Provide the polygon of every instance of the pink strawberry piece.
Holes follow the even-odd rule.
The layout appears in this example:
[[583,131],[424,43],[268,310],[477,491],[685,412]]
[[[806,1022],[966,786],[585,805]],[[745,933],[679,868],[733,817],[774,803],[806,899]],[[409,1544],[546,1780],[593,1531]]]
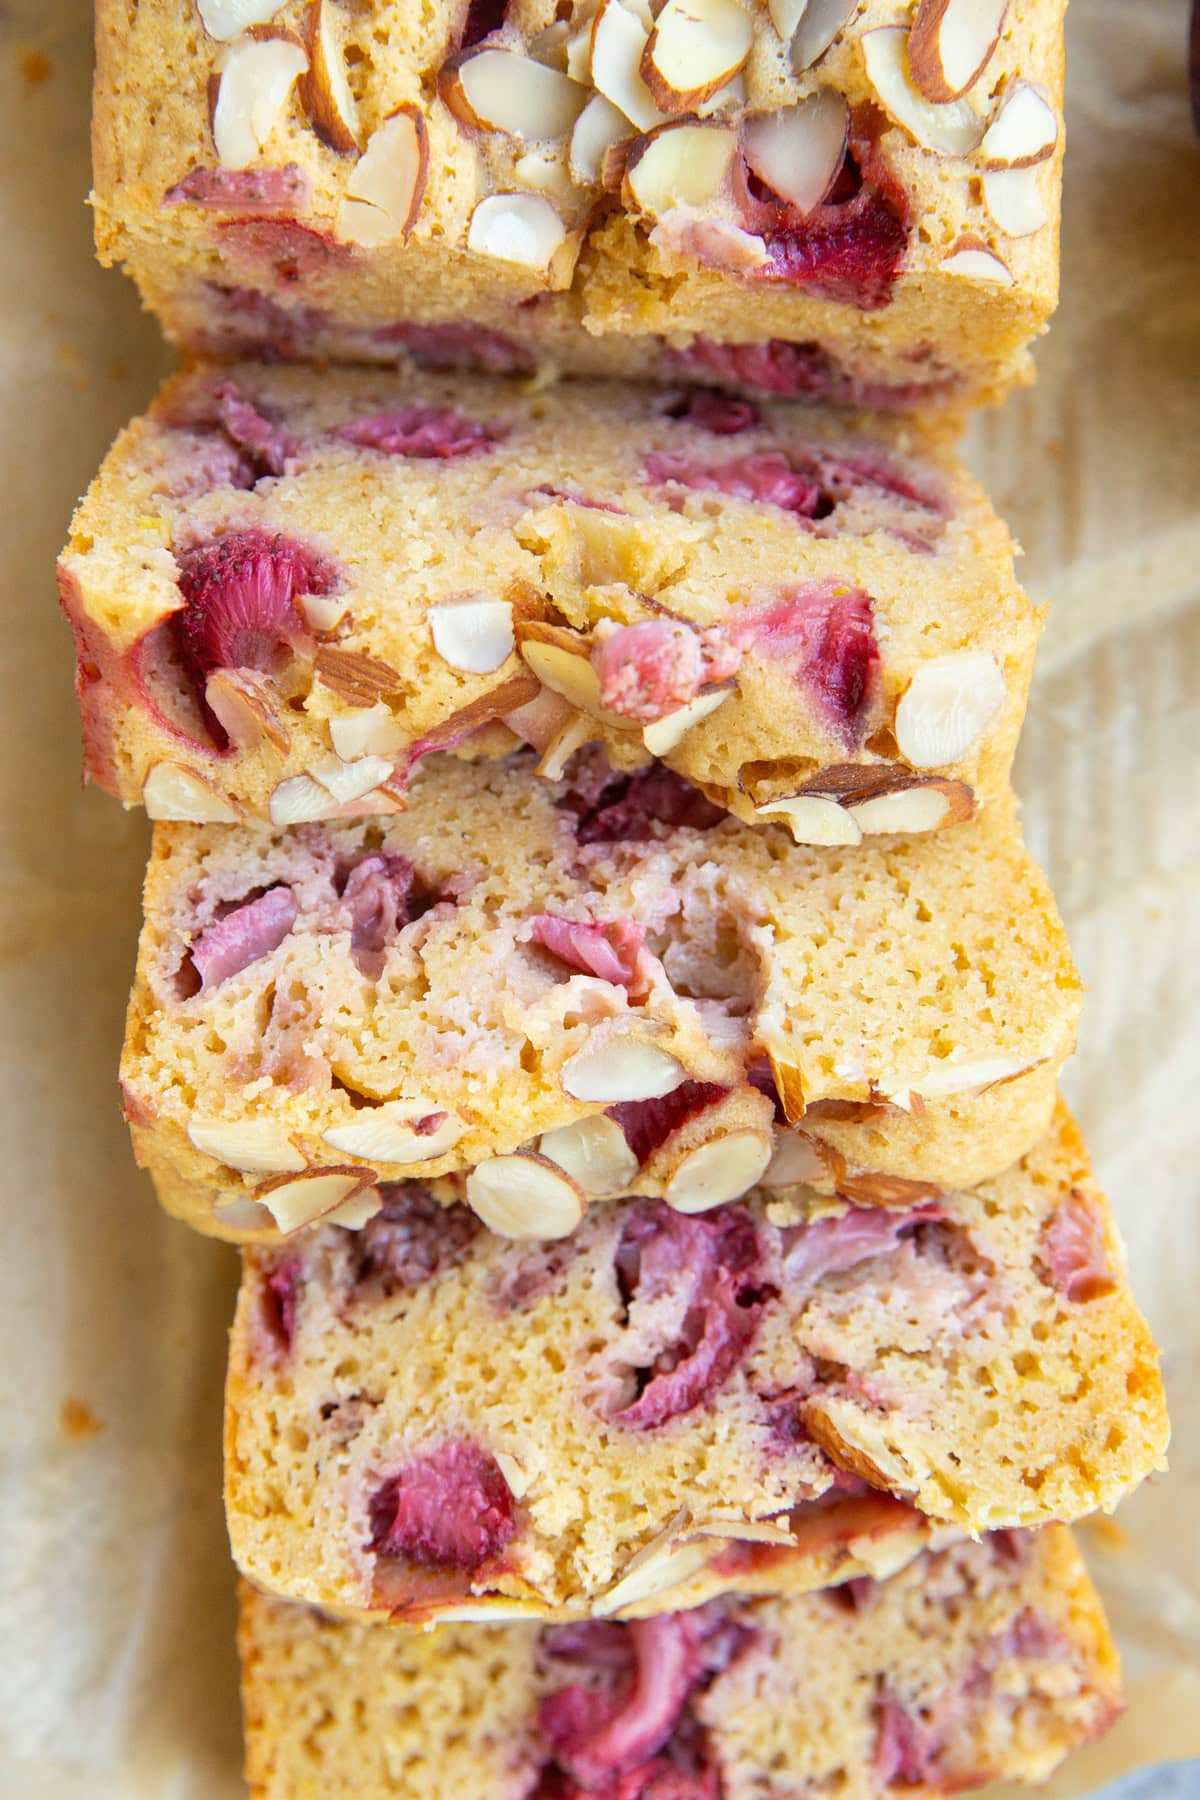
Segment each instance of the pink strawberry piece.
[[1011,1659],[1042,1660],[1064,1660],[1071,1654],[1071,1642],[1066,1633],[1046,1615],[1031,1607],[1025,1607],[1007,1628],[992,1641],[988,1661],[991,1665]]
[[368,1547],[378,1555],[401,1557],[422,1566],[443,1569],[472,1570],[504,1549],[519,1529],[511,1492],[495,1459],[472,1442],[453,1441],[418,1456],[384,1482],[369,1503],[371,1534]]
[[[539,1725],[559,1765],[587,1791],[647,1793],[646,1782],[628,1790],[608,1788],[613,1777],[634,1773],[667,1744],[677,1726],[689,1696],[704,1667],[699,1626],[686,1613],[632,1622],[627,1628],[634,1655],[633,1682],[623,1698],[615,1701],[600,1692],[573,1684],[543,1702]],[[667,1774],[669,1763],[644,1774]]]
[[749,1084],[770,1099],[775,1109],[775,1122],[781,1124],[786,1124],[786,1114],[769,1059],[764,1056],[751,1064],[746,1071],[746,1079]]
[[872,1257],[887,1254],[920,1225],[946,1218],[945,1208],[929,1202],[905,1212],[892,1212],[879,1207],[852,1207],[841,1216],[830,1216],[784,1230],[783,1270],[791,1286],[813,1285],[830,1275],[844,1272]]
[[691,489],[717,491],[748,501],[775,505],[804,519],[817,518],[823,497],[821,485],[811,472],[794,469],[788,458],[780,452],[765,452],[732,460],[722,464],[707,464],[655,452],[646,457],[645,470],[648,479],[657,484],[682,486]]
[[872,1772],[881,1787],[900,1786],[922,1786],[930,1779],[932,1751],[924,1732],[893,1696],[885,1694],[877,1705],[877,1734]]
[[291,1257],[277,1263],[268,1276],[261,1295],[262,1318],[275,1346],[284,1352],[290,1352],[294,1340],[299,1294],[303,1284],[303,1266],[299,1258]]
[[488,450],[503,440],[506,432],[503,427],[470,418],[455,410],[414,404],[383,412],[342,426],[334,435],[356,446],[389,454],[420,459],[448,459]]
[[386,1294],[419,1287],[460,1264],[482,1227],[472,1210],[461,1204],[444,1206],[419,1182],[383,1184],[380,1189],[384,1206],[360,1230],[347,1234],[358,1286],[370,1282]]
[[761,414],[750,400],[709,389],[695,389],[666,408],[667,416],[722,436],[736,435],[761,425]]
[[649,960],[644,951],[645,929],[630,920],[617,920],[606,924],[573,921],[545,912],[532,921],[532,940],[572,968],[626,988],[633,999],[643,998],[649,987]]
[[308,176],[297,164],[273,168],[232,170],[197,167],[191,170],[163,195],[163,205],[191,204],[212,210],[251,211],[302,210],[307,206],[311,185]]
[[743,612],[740,619],[731,622],[730,633],[746,649],[793,661],[795,677],[808,691],[848,750],[861,747],[878,687],[880,656],[874,633],[873,602],[861,589],[838,589],[832,582],[817,582],[800,589],[784,600]]
[[339,578],[333,566],[302,545],[283,536],[255,529],[231,532],[181,554],[179,585],[185,604],[171,619],[176,641],[190,667],[202,675],[215,668],[245,668],[269,672],[290,641],[302,635],[306,625],[294,601],[301,595],[327,595],[337,589]]
[[290,887],[279,885],[234,908],[207,928],[191,946],[190,958],[204,991],[210,990],[275,950],[292,931],[299,913]]
[[277,281],[286,286],[292,286],[307,278],[348,262],[352,253],[350,246],[339,242],[329,234],[288,218],[253,217],[220,221],[216,227],[219,254],[226,260],[258,267],[269,265]]
[[350,915],[352,956],[360,972],[375,980],[382,973],[385,950],[410,920],[410,907],[416,879],[413,864],[403,855],[378,853],[363,857],[350,871],[342,891],[343,902]]
[[263,474],[280,475],[284,473],[288,458],[295,454],[296,446],[287,431],[273,421],[241,393],[234,382],[226,381],[213,390],[212,399],[216,420],[233,446],[246,457],[256,477]]
[[577,801],[569,791],[562,802],[577,814],[576,834],[580,844],[648,841],[658,835],[656,825],[668,830],[683,828],[708,830],[719,824],[726,815],[694,788],[665,766],[654,764],[634,775],[613,777],[595,796]]
[[668,366],[688,374],[715,377],[735,387],[788,397],[821,400],[871,410],[910,408],[953,389],[955,378],[936,373],[929,378],[897,383],[863,381],[840,366],[816,342],[792,342],[776,339],[753,343],[724,342],[698,337],[682,350],[667,345],[663,353]]
[[1042,1249],[1053,1284],[1071,1302],[1085,1302],[1111,1293],[1117,1284],[1108,1259],[1103,1224],[1097,1212],[1080,1193],[1073,1192],[1057,1209],[1043,1230]]
[[[615,1253],[617,1276],[630,1310],[630,1330],[638,1335],[643,1314],[646,1362],[634,1372],[641,1388],[637,1398],[611,1415],[615,1421],[635,1429],[654,1429],[713,1397],[730,1375],[753,1339],[766,1296],[762,1283],[761,1250],[753,1220],[743,1206],[726,1206],[702,1215],[685,1216],[655,1200],[630,1210]],[[672,1316],[683,1315],[678,1336],[668,1336],[655,1316],[655,1303],[667,1299]]]
[[705,684],[731,679],[740,664],[742,650],[717,629],[699,630],[678,619],[659,618],[615,629],[593,648],[592,663],[600,679],[602,703],[611,710],[643,723],[653,722],[691,701]]
[[689,1080],[682,1083],[665,1096],[649,1100],[618,1103],[607,1110],[621,1127],[631,1150],[640,1164],[644,1164],[655,1150],[693,1117],[725,1097],[730,1090],[717,1084]]
[[529,373],[535,366],[535,360],[525,348],[504,334],[478,326],[454,324],[423,324],[401,321],[372,333],[376,342],[404,347],[418,366],[431,369],[481,369],[497,373]]

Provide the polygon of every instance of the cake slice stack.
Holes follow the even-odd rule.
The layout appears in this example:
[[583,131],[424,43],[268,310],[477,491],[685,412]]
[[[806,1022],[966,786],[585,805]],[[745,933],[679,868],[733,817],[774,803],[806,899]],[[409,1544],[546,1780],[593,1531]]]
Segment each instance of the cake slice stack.
[[120,438],[75,518],[59,581],[76,643],[86,776],[156,821],[120,1080],[136,1153],[170,1213],[242,1248],[226,1405],[226,1517],[240,1571],[248,1778],[258,1800],[479,1795],[504,1800],[772,1800],[952,1793],[1002,1775],[1037,1780],[1120,1710],[1116,1652],[1066,1526],[1117,1502],[1163,1463],[1168,1429],[1154,1345],[1129,1289],[1117,1229],[1056,1086],[1077,1028],[1080,985],[1048,885],[1024,848],[1009,777],[1042,619],[1015,579],[1011,537],[952,450],[954,414],[1020,380],[1055,299],[1062,54],[1058,0],[855,7],[818,0],[689,0],[341,7],[326,0],[145,0],[134,14],[101,0],[95,141],[98,238],[194,360]]

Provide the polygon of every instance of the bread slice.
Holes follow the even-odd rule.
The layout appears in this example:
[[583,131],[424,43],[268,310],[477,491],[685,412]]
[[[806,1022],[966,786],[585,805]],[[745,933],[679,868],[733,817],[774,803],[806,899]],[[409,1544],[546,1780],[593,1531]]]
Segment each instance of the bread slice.
[[[630,1783],[621,1792],[686,1800],[760,1800],[834,1792],[843,1800],[873,1800],[896,1791],[936,1799],[999,1777],[1041,1781],[1072,1748],[1100,1736],[1123,1706],[1119,1666],[1100,1603],[1067,1530],[1052,1526],[1037,1534],[1006,1534],[924,1555],[890,1578],[803,1597],[718,1601],[701,1610],[625,1625],[445,1625],[430,1634],[345,1622],[242,1588],[240,1619],[247,1776],[253,1800],[453,1800],[461,1794],[499,1800],[555,1795],[578,1800],[614,1771]],[[655,1685],[630,1686],[634,1670],[655,1671]]]
[[973,1191],[945,1194],[906,1211],[817,1200],[802,1187],[688,1217],[653,1199],[595,1206],[569,1241],[521,1245],[482,1231],[465,1207],[445,1211],[410,1183],[360,1232],[325,1226],[278,1250],[246,1250],[227,1389],[226,1510],[234,1556],[248,1577],[283,1596],[361,1614],[571,1617],[690,1605],[725,1589],[801,1590],[911,1556],[921,1525],[974,1532],[1074,1520],[1115,1503],[1163,1461],[1168,1426],[1153,1342],[1126,1284],[1121,1247],[1070,1117],[1060,1109],[1052,1129],[1023,1164]]
[[[409,811],[390,820],[290,827],[158,826],[145,887],[145,916],[122,1071],[135,1146],[170,1211],[224,1236],[276,1236],[351,1202],[350,1219],[377,1207],[376,1181],[435,1176],[483,1165],[468,1195],[496,1228],[547,1238],[572,1229],[590,1196],[660,1192],[685,1207],[737,1197],[763,1175],[785,1118],[803,1135],[785,1140],[807,1163],[938,1184],[973,1185],[1028,1151],[1050,1119],[1057,1071],[1074,1044],[1080,989],[1049,888],[1022,846],[1010,806],[936,835],[822,850],[794,845],[783,827],[743,827],[665,771],[620,777],[595,752],[576,759],[563,783],[533,782],[527,759],[479,764],[432,758],[414,782]],[[606,1112],[637,1150],[597,1175],[555,1133]],[[683,1151],[738,1132],[732,1166],[674,1187]],[[544,1165],[490,1163],[521,1150],[552,1161],[550,1217],[521,1211],[548,1183]],[[663,1100],[652,1130],[613,1107]],[[498,1183],[519,1201],[488,1205],[482,1195]]]

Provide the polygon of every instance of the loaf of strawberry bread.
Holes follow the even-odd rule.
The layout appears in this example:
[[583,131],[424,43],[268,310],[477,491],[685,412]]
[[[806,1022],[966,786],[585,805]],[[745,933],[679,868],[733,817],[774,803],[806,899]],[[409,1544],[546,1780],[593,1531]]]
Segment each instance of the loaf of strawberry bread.
[[1064,0],[458,0],[416,8],[381,0],[139,0],[102,0],[98,8],[93,200],[101,259],[126,264],[174,340],[190,351],[428,362],[675,378],[682,370],[736,385],[875,405],[979,401],[1028,376],[1028,342],[1045,327],[1057,297]]
[[1041,1781],[1072,1748],[1100,1736],[1123,1707],[1119,1667],[1101,1605],[1067,1530],[1051,1526],[1039,1534],[1004,1533],[923,1556],[901,1573],[803,1597],[716,1601],[700,1610],[624,1624],[442,1626],[432,1634],[345,1622],[241,1588],[240,1625],[247,1776],[252,1800],[585,1800],[589,1794],[621,1794],[631,1800],[786,1800],[828,1794],[846,1800],[952,1795],[999,1777]]
[[116,445],[76,518],[61,564],[62,597],[76,634],[87,775],[157,818],[223,822],[254,815],[282,823],[399,810],[415,763],[437,744],[533,743],[542,773],[558,771],[572,748],[595,737],[626,770],[658,756],[744,819],[781,815],[805,841],[850,843],[865,833],[930,830],[964,817],[1002,790],[1022,719],[1040,617],[1014,579],[1011,540],[978,487],[928,430],[863,419],[849,425],[810,409],[730,400],[710,390],[635,390],[569,384],[547,393],[466,378],[243,367],[178,376]]
[[801,1185],[688,1216],[660,1200],[633,1199],[593,1208],[569,1240],[518,1244],[483,1230],[465,1207],[444,1211],[418,1182],[397,1186],[363,1229],[323,1226],[278,1249],[246,1249],[227,1388],[226,1512],[234,1555],[245,1574],[280,1595],[346,1611],[402,1617],[575,1616],[691,1606],[724,1590],[797,1591],[911,1555],[920,1527],[978,1531],[1072,1520],[1115,1503],[1163,1460],[1168,1428],[1153,1341],[1127,1287],[1116,1229],[1070,1117],[1063,1111],[1024,1163],[972,1192],[939,1192],[909,1209],[821,1200]]
[[1050,891],[1022,846],[1010,805],[935,835],[823,849],[795,845],[783,825],[742,826],[666,770],[616,775],[599,752],[582,752],[561,782],[533,781],[531,755],[474,764],[441,755],[420,765],[405,813],[351,824],[156,827],[121,1075],[137,1153],[170,1210],[218,1236],[278,1235],[331,1213],[364,1220],[380,1203],[377,1182],[466,1172],[469,1203],[496,1229],[543,1239],[568,1234],[592,1197],[655,1192],[685,1211],[735,1198],[759,1181],[886,1174],[913,1183],[973,1185],[1027,1151],[1050,1120],[1058,1068],[1073,1047],[1080,988]]

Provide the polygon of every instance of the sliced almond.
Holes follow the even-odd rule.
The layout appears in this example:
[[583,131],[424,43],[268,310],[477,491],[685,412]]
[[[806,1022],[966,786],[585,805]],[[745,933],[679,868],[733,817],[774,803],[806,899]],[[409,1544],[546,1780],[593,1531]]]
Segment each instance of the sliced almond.
[[985,651],[951,653],[920,666],[897,706],[893,730],[900,755],[913,767],[944,767],[961,761],[974,746],[1004,705],[1007,693],[1004,677],[994,656]]
[[908,33],[903,27],[879,27],[865,32],[861,41],[867,74],[886,113],[922,146],[942,155],[958,157],[969,155],[977,146],[983,134],[983,121],[967,101],[959,100],[934,105],[915,86],[910,75],[907,52]]
[[483,674],[495,672],[515,650],[512,603],[504,600],[477,598],[432,606],[427,613],[435,650],[451,667],[466,673]]
[[570,142],[570,170],[575,181],[581,185],[596,185],[601,179],[604,160],[609,151],[631,135],[631,123],[603,94],[595,93],[588,101],[575,123]]
[[864,836],[897,833],[913,834],[933,831],[970,818],[974,810],[974,797],[971,789],[963,782],[935,781],[909,783],[891,792],[881,793],[847,809]]
[[409,735],[381,699],[365,709],[329,719],[330,738],[336,754],[348,763],[362,757],[392,757],[409,742]]
[[858,0],[807,0],[793,33],[781,32],[781,36],[791,36],[791,61],[793,72],[801,73],[811,67],[825,54],[857,9]]
[[241,1172],[267,1174],[298,1172],[305,1168],[305,1158],[279,1125],[268,1119],[230,1120],[208,1119],[192,1116],[187,1127],[188,1140],[200,1151]]
[[342,592],[326,595],[309,595],[297,596],[295,602],[302,614],[308,627],[315,633],[332,632],[345,616],[349,604],[347,595]]
[[566,229],[554,206],[542,195],[523,193],[489,195],[476,206],[468,228],[467,247],[477,254],[540,271],[546,271],[566,240]]
[[213,1207],[213,1219],[223,1232],[240,1234],[270,1231],[274,1229],[274,1222],[270,1213],[259,1203],[248,1198],[216,1202]]
[[994,169],[1032,167],[1052,156],[1058,140],[1058,118],[1052,106],[1037,88],[1024,81],[1017,81],[1006,91],[1002,104],[985,133],[979,147],[980,158],[987,167]]
[[767,0],[767,9],[778,36],[785,41],[790,40],[806,11],[810,0]]
[[574,185],[568,164],[556,149],[532,149],[517,158],[512,165],[512,177],[521,187],[545,194],[548,198],[569,204],[574,199]]
[[797,1067],[783,1061],[774,1050],[768,1047],[768,1055],[771,1066],[773,1082],[783,1107],[785,1117],[790,1125],[795,1123],[807,1112],[801,1072]]
[[742,151],[748,165],[772,191],[804,213],[810,212],[826,198],[843,165],[848,134],[849,111],[844,97],[832,88],[825,88],[793,105],[772,112],[749,115],[742,127]]
[[1032,1062],[1012,1055],[997,1054],[989,1057],[955,1059],[954,1055],[931,1065],[919,1075],[882,1078],[877,1085],[884,1099],[906,1111],[915,1111],[915,1101],[939,1099],[965,1093],[978,1093],[1023,1074],[1036,1065]]
[[673,1091],[686,1078],[684,1069],[673,1056],[653,1045],[634,1037],[613,1035],[588,1045],[568,1059],[561,1070],[560,1081],[564,1091],[573,1098],[606,1106],[621,1102],[657,1098]]
[[596,727],[585,713],[572,713],[570,720],[551,739],[535,768],[535,775],[549,781],[560,781],[572,756],[580,749],[597,738]]
[[201,778],[180,765],[168,762],[161,762],[152,766],[147,775],[142,792],[143,805],[150,819],[195,823],[237,823],[241,816],[240,810]]
[[[617,720],[602,707],[600,680],[588,658],[586,645],[582,641],[552,627],[540,627],[536,636],[518,634],[521,655],[530,670],[543,684],[592,717]],[[622,722],[628,728],[629,720]]]
[[650,136],[627,161],[623,188],[626,204],[659,218],[677,207],[705,208],[727,185],[736,150],[736,133],[727,125],[681,125],[667,127]]
[[[432,1099],[416,1098],[391,1101],[357,1115],[349,1122],[323,1133],[323,1140],[334,1149],[378,1163],[407,1165],[433,1161],[448,1152],[465,1133],[466,1125],[456,1114],[444,1110]],[[424,1121],[434,1122],[431,1131],[418,1128]]]
[[311,0],[304,18],[303,34],[310,67],[300,80],[300,98],[316,134],[328,147],[340,154],[356,153],[360,148],[358,107],[347,76],[345,53],[336,28],[337,10],[329,0]]
[[821,1180],[826,1172],[824,1160],[812,1140],[802,1133],[791,1130],[777,1129],[774,1135],[772,1157],[761,1179],[761,1186],[773,1190],[811,1183]]
[[321,682],[350,706],[368,708],[389,695],[400,694],[404,684],[399,672],[386,662],[363,653],[343,651],[322,645],[317,651],[315,661],[315,674]]
[[699,1541],[679,1542],[689,1523],[687,1512],[682,1511],[628,1562],[618,1582],[594,1603],[592,1610],[596,1617],[607,1617],[663,1593],[700,1572],[719,1552],[710,1544]]
[[772,1158],[773,1146],[771,1133],[765,1130],[743,1129],[727,1133],[699,1146],[684,1157],[664,1190],[664,1198],[672,1208],[686,1214],[700,1213],[739,1198],[760,1181]]
[[1041,189],[1038,166],[986,171],[982,179],[984,201],[990,215],[998,227],[1009,237],[1019,238],[1031,235],[1039,230],[1048,222],[1049,214]]
[[624,1192],[635,1179],[639,1165],[619,1124],[601,1112],[544,1134],[539,1141],[539,1153],[561,1167],[589,1197],[613,1196]]
[[756,817],[777,820],[788,825],[796,843],[826,846],[852,846],[861,842],[861,829],[849,812],[835,800],[812,794],[799,794],[791,796],[782,796],[760,804],[755,809]]
[[1009,0],[918,0],[909,36],[908,57],[913,83],[929,101],[945,103],[959,98],[982,74],[997,47]]
[[940,263],[942,271],[974,280],[992,282],[1004,286],[1012,286],[1014,278],[1003,261],[977,239],[960,239],[957,245]]
[[309,64],[302,46],[288,37],[243,37],[232,44],[222,59],[211,128],[220,166],[237,170],[249,166],[262,153],[287,105],[292,88]]
[[732,680],[700,693],[691,701],[643,728],[642,735],[644,746],[653,756],[663,757],[676,748],[689,731],[717,710],[736,690],[736,682]]
[[251,669],[218,668],[210,672],[205,683],[205,697],[209,707],[235,746],[241,749],[254,750],[266,743],[282,755],[287,753],[289,734],[280,717],[278,690],[266,675]]
[[566,72],[572,80],[586,86],[592,85],[591,74],[591,56],[592,22],[590,17],[580,29],[568,36],[565,49]]
[[338,234],[347,241],[370,248],[408,235],[416,222],[425,190],[428,166],[428,135],[424,117],[415,105],[405,104],[377,125],[348,179],[337,217]]
[[310,767],[308,773],[341,805],[346,805],[361,798],[388,780],[393,772],[391,759],[369,756],[347,762],[335,754]]
[[649,36],[647,28],[621,0],[603,0],[593,20],[591,47],[591,79],[596,89],[642,132],[668,121],[670,115],[659,110],[641,74],[641,64]]
[[[267,1208],[281,1233],[288,1235],[336,1212],[352,1199],[361,1198],[364,1189],[371,1188],[374,1178],[373,1171],[346,1167],[313,1169],[302,1175],[280,1175],[260,1184],[254,1191],[254,1198]],[[376,1210],[379,1198],[375,1192]]]
[[382,1196],[377,1188],[370,1186],[363,1189],[332,1211],[324,1215],[323,1223],[336,1225],[349,1230],[359,1230],[382,1209],[383,1201]]
[[284,0],[197,0],[197,10],[205,30],[209,36],[219,41],[230,41],[254,27],[270,23],[283,8]]
[[909,1210],[926,1200],[939,1198],[942,1190],[930,1183],[874,1172],[863,1172],[856,1174],[842,1174],[837,1181],[837,1191],[840,1197],[863,1205],[874,1206],[887,1210]]
[[583,1217],[587,1203],[583,1190],[562,1168],[542,1155],[522,1151],[481,1163],[466,1177],[466,1197],[470,1207],[490,1230],[507,1238],[545,1240],[564,1238],[577,1228]]
[[268,813],[272,823],[282,826],[331,818],[337,812],[339,804],[327,789],[306,773],[284,780],[273,790],[268,803]]
[[523,140],[559,139],[569,134],[588,99],[588,89],[563,73],[514,50],[484,47],[452,60],[441,71],[438,82],[439,93],[450,110],[462,121],[481,130],[498,131]]
[[655,103],[666,112],[690,111],[728,83],[745,64],[755,39],[752,18],[736,0],[665,0],[640,59],[640,73]]

